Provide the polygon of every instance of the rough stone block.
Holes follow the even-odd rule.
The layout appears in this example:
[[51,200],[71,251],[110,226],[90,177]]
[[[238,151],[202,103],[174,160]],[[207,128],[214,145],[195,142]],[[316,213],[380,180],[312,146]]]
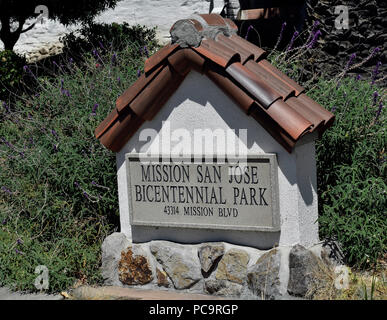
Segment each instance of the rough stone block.
[[152,253],[156,258],[170,278],[173,284],[176,289],[186,289],[191,287],[202,279],[200,263],[198,257],[197,250],[193,247],[175,244],[175,243],[164,241],[158,241],[150,243],[150,249]]
[[280,277],[281,255],[280,251],[278,249],[274,249],[261,256],[258,260],[255,265],[250,268],[247,275],[247,283],[249,288],[255,295],[264,299],[274,299],[280,295]]
[[289,272],[288,293],[292,295],[304,297],[308,295],[309,297],[311,294],[311,292],[316,285],[318,281],[317,275],[321,272],[321,267],[323,264],[322,260],[319,258],[309,250],[300,245],[295,245],[291,250],[289,256]]
[[206,273],[207,273],[214,267],[214,263],[224,254],[224,244],[209,243],[207,244],[203,244],[199,249],[199,258],[201,265],[202,270]]
[[249,255],[245,251],[237,249],[230,249],[223,257],[219,263],[216,274],[216,279],[221,280],[226,280],[237,283],[242,284],[244,283],[246,278],[247,272],[247,265],[249,261]]

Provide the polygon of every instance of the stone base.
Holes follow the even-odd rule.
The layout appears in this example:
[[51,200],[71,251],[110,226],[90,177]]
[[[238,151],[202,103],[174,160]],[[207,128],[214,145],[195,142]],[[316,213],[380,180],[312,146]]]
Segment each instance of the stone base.
[[154,241],[138,244],[131,243],[123,233],[115,233],[106,238],[102,246],[102,274],[106,285],[137,288],[142,289],[155,289],[200,294],[208,294],[239,299],[286,299],[294,297],[309,298],[313,296],[313,292],[319,285],[321,273],[331,272],[333,264],[328,260],[325,250],[320,244],[307,249],[299,245],[291,247],[279,247],[264,251],[249,247],[238,246],[223,242],[206,243],[191,245],[184,245],[166,241]]

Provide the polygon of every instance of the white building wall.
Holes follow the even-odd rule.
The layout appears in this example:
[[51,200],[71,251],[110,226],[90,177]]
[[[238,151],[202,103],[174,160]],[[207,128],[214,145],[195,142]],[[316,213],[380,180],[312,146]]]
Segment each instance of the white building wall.
[[[152,121],[146,122],[142,126],[117,155],[117,161],[121,230],[126,235],[135,242],[144,242],[154,239],[161,239],[185,243],[190,243],[212,241],[225,241],[236,244],[248,245],[264,249],[272,247],[277,244],[283,246],[293,245],[298,243],[309,246],[318,242],[318,229],[315,223],[317,216],[316,176],[314,160],[314,144],[313,139],[306,141],[290,154],[271,137],[253,118],[246,116],[240,108],[206,77],[196,72],[192,71],[177,90]],[[126,165],[125,164],[125,153],[145,152],[142,148],[145,143],[139,141],[141,131],[148,128],[156,129],[160,136],[167,130],[186,129],[193,135],[194,129],[233,129],[238,133],[240,129],[248,129],[247,146],[248,154],[267,153],[276,153],[278,162],[279,196],[279,202],[281,222],[281,232],[258,232],[162,228],[130,226]],[[171,127],[167,126],[163,121],[170,121]],[[237,143],[243,143],[238,136]],[[149,144],[146,150],[153,147]],[[307,171],[307,178],[303,175]],[[175,147],[172,142],[171,148]]]

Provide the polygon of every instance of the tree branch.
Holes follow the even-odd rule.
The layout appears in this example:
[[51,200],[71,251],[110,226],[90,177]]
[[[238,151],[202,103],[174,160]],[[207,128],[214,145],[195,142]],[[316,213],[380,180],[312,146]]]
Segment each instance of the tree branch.
[[36,23],[35,21],[32,25],[21,31],[20,30],[20,34],[27,32],[33,28],[36,24]]

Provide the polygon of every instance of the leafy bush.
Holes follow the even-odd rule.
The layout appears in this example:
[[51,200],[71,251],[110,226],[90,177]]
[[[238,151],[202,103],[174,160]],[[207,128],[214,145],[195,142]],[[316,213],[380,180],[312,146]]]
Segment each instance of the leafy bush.
[[[343,70],[338,70],[336,78],[313,72],[313,65],[320,52],[316,47],[319,34],[315,24],[309,36],[304,34],[295,35],[288,47],[282,53],[274,49],[269,56],[270,61],[289,76],[302,84],[307,90],[308,95],[335,114],[336,118],[333,127],[329,128],[316,144],[318,178],[319,214],[319,224],[320,238],[331,238],[339,241],[346,256],[347,263],[359,267],[371,267],[386,254],[387,235],[386,210],[386,142],[387,138],[385,120],[386,90],[378,86],[377,76],[378,64],[370,79],[363,79],[358,75],[347,75],[366,63],[375,60],[379,48],[375,48],[366,59],[355,64],[356,55],[351,55]],[[296,46],[294,44],[299,38],[308,40]]]
[[321,80],[309,94],[317,101],[335,113],[336,119],[334,126],[327,131],[317,145],[318,186],[320,206],[320,232],[322,236],[336,239],[341,243],[346,254],[348,263],[358,266],[372,266],[386,253],[387,237],[386,209],[387,205],[386,164],[386,148],[387,136],[385,123],[386,119],[385,109],[386,97],[382,95],[383,89],[372,86],[369,80],[357,80],[353,77],[342,80],[339,87],[335,81]]
[[19,84],[22,79],[23,71],[23,67],[26,63],[25,58],[24,58],[9,50],[0,51],[0,100],[8,100],[10,92],[15,91]]
[[126,23],[120,24],[114,23],[110,24],[100,23],[92,23],[84,25],[80,30],[68,34],[61,39],[64,45],[64,50],[65,55],[70,55],[76,58],[82,58],[83,52],[90,52],[94,49],[98,48],[100,50],[112,50],[119,51],[124,49],[127,43],[132,43],[142,47],[146,46],[145,50],[152,50],[158,45],[155,39],[156,33],[155,28],[148,28],[140,25],[130,26]]
[[[110,111],[119,95],[137,78],[146,57],[142,45],[127,41],[121,44],[122,50],[90,52],[83,55],[83,65],[75,65],[72,60],[54,65],[55,75],[35,77],[37,86],[31,95],[24,94],[10,107],[0,107],[0,285],[6,285],[18,290],[35,290],[34,281],[37,276],[34,272],[37,265],[46,265],[49,271],[49,291],[54,292],[66,289],[77,280],[94,284],[100,281],[100,247],[104,238],[113,231],[118,224],[118,208],[115,155],[103,147],[94,136],[94,130]],[[36,74],[36,70],[32,66],[24,68],[26,74]]]

